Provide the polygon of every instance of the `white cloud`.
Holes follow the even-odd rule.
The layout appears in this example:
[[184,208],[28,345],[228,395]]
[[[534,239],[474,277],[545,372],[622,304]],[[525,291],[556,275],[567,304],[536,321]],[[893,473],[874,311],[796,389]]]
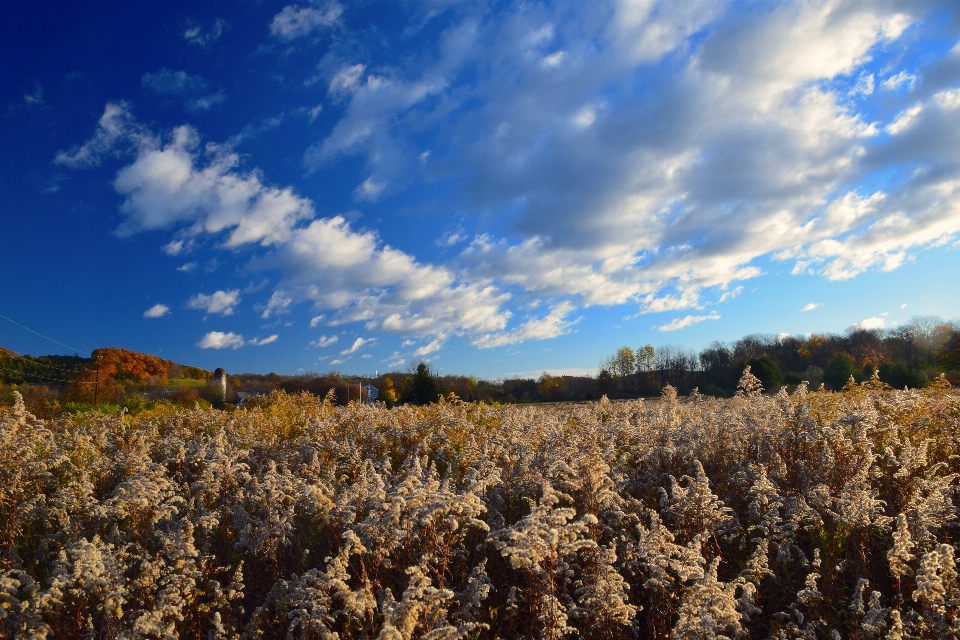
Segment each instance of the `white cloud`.
[[482,335],[472,340],[473,344],[480,348],[490,348],[520,343],[527,340],[540,340],[552,338],[568,333],[570,329],[579,320],[569,321],[565,318],[574,311],[575,307],[570,301],[563,301],[552,307],[548,315],[542,318],[529,320],[512,331]]
[[[262,318],[287,314],[294,302],[293,298],[283,292],[275,291],[271,296],[261,315]],[[318,316],[311,321],[310,327],[315,327],[314,319],[319,322],[322,316]]]
[[217,314],[224,316],[228,316],[233,314],[236,306],[240,301],[240,292],[237,288],[232,290],[224,291],[219,290],[211,294],[197,294],[189,299],[187,306],[189,309],[202,310],[211,315]]
[[189,74],[185,71],[174,71],[163,67],[157,72],[147,72],[141,77],[141,82],[144,87],[161,94],[176,95],[193,94],[205,92],[209,85],[201,76]]
[[188,100],[185,104],[186,108],[193,112],[198,112],[207,111],[218,105],[223,103],[226,99],[225,92],[221,89],[216,92]]
[[169,314],[170,310],[168,306],[158,303],[147,310],[143,313],[143,317],[148,318],[159,318]]
[[315,316],[311,318],[309,325],[311,328],[315,328],[319,323],[325,319],[325,315],[321,314],[322,315]]
[[34,91],[31,93],[27,93],[23,94],[23,100],[27,105],[36,106],[44,106],[44,92],[42,87],[37,81]]
[[555,68],[559,67],[567,56],[567,51],[559,50],[551,54],[542,58],[541,65],[545,68]]
[[466,239],[466,235],[462,227],[458,227],[457,229],[445,233],[437,240],[436,244],[440,246],[453,246],[461,242]]
[[190,272],[196,269],[199,263],[195,262],[189,262],[177,267],[177,271],[184,272]]
[[354,65],[342,68],[333,78],[329,83],[328,93],[334,95],[349,92],[357,86],[367,66],[359,63]]
[[800,310],[800,312],[808,312],[816,309],[822,306],[822,303],[817,302],[815,303],[812,302],[805,305]]
[[[957,241],[960,224],[960,95],[940,60],[891,76],[909,43],[897,41],[908,26],[927,20],[919,3],[762,2],[746,12],[736,5],[615,0],[605,12],[586,5],[475,13],[467,6],[450,15],[432,48],[401,59],[369,54],[349,24],[315,71],[339,106],[323,117],[335,119],[302,159],[310,172],[345,156],[359,156],[357,198],[383,201],[426,182],[451,186],[450,212],[480,234],[457,254],[430,259],[397,249],[394,241],[338,216],[316,218],[311,201],[274,185],[225,145],[205,147],[189,126],[158,136],[136,124],[125,105],[109,105],[93,137],[83,146],[59,153],[57,163],[73,167],[94,165],[110,155],[135,154],[114,183],[123,200],[121,234],[168,228],[185,252],[189,241],[209,234],[221,248],[252,250],[251,268],[281,272],[264,315],[282,314],[307,301],[332,326],[359,322],[365,331],[392,331],[421,345],[458,338],[479,344],[507,344],[570,330],[562,324],[581,306],[631,304],[640,312],[682,311],[703,319],[703,300],[729,301],[770,259],[786,263],[786,270],[839,281],[872,270],[895,270],[924,249]],[[274,38],[285,41],[312,33],[339,18],[318,18],[326,9],[305,3],[284,8],[270,25]],[[561,300],[571,306],[559,317],[527,320],[526,303]],[[440,240],[452,246],[465,239],[459,229]],[[898,181],[872,180],[895,169]],[[394,36],[381,34],[387,51]]]
[[865,319],[862,321],[851,326],[851,329],[860,330],[867,330],[880,329],[885,327],[885,319],[882,317],[871,317]]
[[731,290],[724,292],[719,299],[719,303],[723,303],[727,301],[735,298],[743,292],[744,288],[743,286],[738,286]]
[[76,147],[68,151],[61,151],[56,154],[55,163],[64,165],[74,169],[98,165],[104,156],[109,154],[119,156],[129,148],[149,145],[154,143],[152,136],[141,126],[137,123],[130,112],[126,103],[107,103],[103,114],[99,120],[94,136],[80,147]]
[[247,344],[259,346],[270,344],[278,340],[278,334],[272,334],[266,338],[260,339],[255,338],[248,341]]
[[321,9],[291,5],[287,6],[279,13],[275,15],[270,26],[271,34],[280,39],[289,41],[306,35],[319,28],[336,24],[343,11],[342,6],[335,2],[331,2]]
[[422,356],[430,354],[435,352],[442,348],[443,344],[444,344],[442,340],[436,339],[427,344],[422,346],[413,352],[413,356]]
[[859,76],[857,81],[853,88],[849,92],[850,96],[866,95],[870,95],[874,92],[875,86],[875,75],[864,72]]
[[378,199],[386,187],[386,183],[375,181],[372,177],[367,179],[357,187],[354,193],[355,197],[359,200],[374,202]]
[[227,333],[217,331],[213,331],[206,334],[196,345],[202,349],[219,349],[228,348],[237,349],[243,346],[245,342],[242,336],[231,332]]
[[[200,159],[199,138],[195,130],[183,125],[175,129],[168,144],[160,146],[155,138],[140,136],[134,141],[139,148],[138,158],[131,164],[120,170],[114,183],[116,190],[125,198],[120,210],[126,218],[117,231],[122,235],[187,224],[182,233],[194,236],[204,232],[214,234],[226,233],[225,247],[234,247],[254,243],[267,246],[280,244],[289,239],[292,228],[298,221],[313,216],[312,204],[308,200],[295,196],[290,188],[280,189],[263,185],[258,172],[242,173],[236,170],[241,158],[229,149],[207,145],[206,154],[210,159],[208,164],[197,166]],[[88,158],[97,157],[94,149],[106,146],[99,139],[109,139],[111,144],[130,134],[132,119],[126,112],[117,116],[110,106],[101,121],[119,122],[124,131],[113,133],[118,127],[101,127],[93,140],[74,152],[58,155],[58,160],[68,164],[92,163]]]
[[416,341],[408,339],[406,339],[401,343],[401,347],[405,347],[410,346],[416,344]]
[[323,335],[316,341],[311,341],[310,345],[320,348],[324,348],[336,343],[339,339],[337,335],[327,336]]
[[370,338],[366,339],[362,338],[357,338],[353,343],[351,347],[347,349],[340,352],[342,356],[343,355],[351,354],[355,353],[364,346],[377,342],[375,338]]
[[664,325],[652,327],[662,332],[667,332],[679,330],[700,322],[708,320],[718,320],[722,317],[713,310],[710,314],[697,316],[693,315],[688,315],[683,318],[678,318]]
[[907,91],[911,91],[917,79],[916,76],[902,69],[900,72],[885,79],[880,85],[885,89],[891,91],[895,91],[905,87]]
[[221,19],[217,19],[209,31],[204,32],[200,26],[194,25],[189,26],[183,33],[184,39],[193,44],[205,47],[216,41],[222,36],[227,25],[225,21]]

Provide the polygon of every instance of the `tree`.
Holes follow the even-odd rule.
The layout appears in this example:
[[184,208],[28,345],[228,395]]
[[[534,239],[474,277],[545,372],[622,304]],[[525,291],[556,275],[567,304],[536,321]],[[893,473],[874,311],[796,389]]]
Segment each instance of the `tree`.
[[609,393],[612,380],[612,377],[608,370],[602,368],[597,378],[597,390],[600,394],[605,395]]
[[618,349],[612,361],[612,371],[613,375],[621,379],[625,379],[632,375],[636,367],[636,360],[634,351],[631,347],[623,346]]
[[849,379],[857,373],[856,363],[851,356],[843,352],[837,352],[828,363],[823,375],[824,382],[831,385],[834,389],[838,390],[842,389]]
[[560,377],[551,376],[545,371],[537,382],[538,390],[542,400],[549,401],[555,401],[559,399],[562,381]]
[[751,368],[751,373],[759,379],[765,390],[775,393],[783,386],[784,382],[782,374],[778,366],[774,360],[767,356],[751,359],[748,363]]
[[652,370],[654,366],[655,353],[655,349],[652,345],[648,344],[644,346],[636,349],[635,358],[635,367],[638,372],[648,372]]
[[428,404],[437,400],[439,395],[439,385],[434,373],[426,362],[420,361],[416,367],[413,375],[412,392],[414,404]]
[[380,392],[380,398],[384,403],[391,404],[395,404],[397,401],[397,396],[392,378],[386,377],[383,384],[383,387]]

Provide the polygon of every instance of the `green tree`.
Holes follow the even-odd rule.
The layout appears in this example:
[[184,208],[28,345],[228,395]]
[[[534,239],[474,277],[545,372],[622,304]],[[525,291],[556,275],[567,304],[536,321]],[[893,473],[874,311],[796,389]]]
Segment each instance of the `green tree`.
[[773,359],[768,356],[763,356],[747,361],[751,368],[751,373],[758,378],[766,391],[773,392],[777,392],[784,384],[784,380],[778,365]]
[[610,390],[612,379],[612,377],[608,370],[602,368],[597,378],[596,386],[599,393],[603,395],[608,394]]
[[427,404],[437,401],[439,394],[439,385],[436,376],[427,363],[421,360],[415,368],[413,377],[412,390],[413,400],[415,404]]
[[632,375],[636,367],[636,359],[634,351],[631,347],[623,346],[618,349],[612,361],[612,371],[613,375],[621,379],[625,379]]
[[652,345],[648,344],[644,346],[636,349],[635,358],[635,364],[637,372],[650,372],[654,367],[655,349]]
[[858,371],[855,362],[851,356],[842,352],[837,352],[830,360],[824,372],[823,376],[824,382],[831,385],[834,389],[839,390],[843,388],[851,376],[855,376]]

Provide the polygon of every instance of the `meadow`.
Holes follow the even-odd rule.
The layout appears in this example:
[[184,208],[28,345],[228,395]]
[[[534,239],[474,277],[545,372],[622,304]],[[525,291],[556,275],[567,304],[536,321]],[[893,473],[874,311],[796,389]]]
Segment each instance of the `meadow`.
[[655,399],[529,407],[462,402],[452,396],[427,406],[337,405],[332,398],[276,392],[249,407],[228,411],[159,407],[133,415],[92,412],[41,420],[29,414],[19,396],[0,416],[0,637],[23,638],[726,638],[939,638],[960,636],[960,582],[956,568],[957,482],[960,465],[960,396],[942,377],[924,390],[892,390],[875,377],[836,392],[799,387],[767,395],[747,370],[733,399],[678,394],[669,386]]

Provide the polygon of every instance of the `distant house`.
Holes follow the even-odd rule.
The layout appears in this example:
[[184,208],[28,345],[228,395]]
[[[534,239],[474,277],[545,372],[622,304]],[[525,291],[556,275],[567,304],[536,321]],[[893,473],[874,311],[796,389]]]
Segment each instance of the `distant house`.
[[363,387],[363,391],[365,395],[366,402],[371,403],[376,400],[379,396],[379,392],[377,388],[372,385],[368,384]]

